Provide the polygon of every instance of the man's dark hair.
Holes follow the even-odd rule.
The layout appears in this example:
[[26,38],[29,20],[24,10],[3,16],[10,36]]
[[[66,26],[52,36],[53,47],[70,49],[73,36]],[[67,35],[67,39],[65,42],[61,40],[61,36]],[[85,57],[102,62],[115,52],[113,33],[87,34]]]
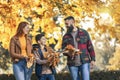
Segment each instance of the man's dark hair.
[[37,34],[35,37],[36,42],[38,42],[44,35],[44,33],[40,33],[42,34]]
[[70,19],[75,20],[73,16],[69,16],[64,19],[65,20],[72,20]]

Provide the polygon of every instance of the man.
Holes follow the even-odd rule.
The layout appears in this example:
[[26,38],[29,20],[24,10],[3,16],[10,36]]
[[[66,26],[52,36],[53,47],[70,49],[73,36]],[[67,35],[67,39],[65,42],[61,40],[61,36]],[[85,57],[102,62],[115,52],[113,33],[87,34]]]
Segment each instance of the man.
[[81,29],[75,26],[75,21],[74,17],[70,16],[68,16],[68,17],[64,19],[67,30],[66,34],[63,37],[62,45],[62,49],[65,49],[67,45],[72,45],[75,49],[79,49],[82,53],[79,55],[75,55],[74,59],[69,56],[68,53],[65,53],[63,54],[67,56],[67,64],[71,74],[73,80],[80,80],[80,77],[79,72],[81,72],[81,74],[82,80],[90,80],[90,66],[93,67],[95,63],[95,54],[92,43],[89,36],[88,32],[83,29]]

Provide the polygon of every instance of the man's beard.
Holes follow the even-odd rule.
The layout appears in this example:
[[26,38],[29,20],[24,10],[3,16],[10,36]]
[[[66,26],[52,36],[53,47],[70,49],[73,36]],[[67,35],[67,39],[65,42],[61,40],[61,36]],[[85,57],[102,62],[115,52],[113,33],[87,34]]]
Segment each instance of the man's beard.
[[67,33],[71,33],[72,32],[74,28],[73,25],[69,25],[71,26],[67,26]]

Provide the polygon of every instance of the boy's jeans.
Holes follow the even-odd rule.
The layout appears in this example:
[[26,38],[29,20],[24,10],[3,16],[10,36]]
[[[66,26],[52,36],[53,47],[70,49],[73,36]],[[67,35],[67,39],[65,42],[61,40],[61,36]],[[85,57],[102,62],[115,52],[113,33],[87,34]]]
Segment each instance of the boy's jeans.
[[69,69],[73,80],[80,80],[80,76],[79,72],[81,72],[81,74],[82,80],[90,80],[90,63],[87,63],[83,64],[79,66],[69,66]]
[[52,74],[42,74],[39,78],[39,80],[55,80],[54,75]]
[[29,70],[26,66],[26,60],[24,59],[22,60],[18,61],[20,62],[14,63],[13,64],[13,72],[16,79],[17,80],[30,80],[32,73],[33,69],[33,65]]

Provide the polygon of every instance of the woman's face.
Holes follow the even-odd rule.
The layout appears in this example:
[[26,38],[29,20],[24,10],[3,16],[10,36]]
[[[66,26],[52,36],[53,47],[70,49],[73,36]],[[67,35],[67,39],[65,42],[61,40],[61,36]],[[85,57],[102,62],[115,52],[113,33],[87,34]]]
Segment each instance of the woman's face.
[[46,45],[46,39],[43,35],[43,37],[41,37],[40,42],[42,45]]
[[28,34],[30,29],[29,26],[30,25],[26,25],[23,29],[23,33],[26,34]]

